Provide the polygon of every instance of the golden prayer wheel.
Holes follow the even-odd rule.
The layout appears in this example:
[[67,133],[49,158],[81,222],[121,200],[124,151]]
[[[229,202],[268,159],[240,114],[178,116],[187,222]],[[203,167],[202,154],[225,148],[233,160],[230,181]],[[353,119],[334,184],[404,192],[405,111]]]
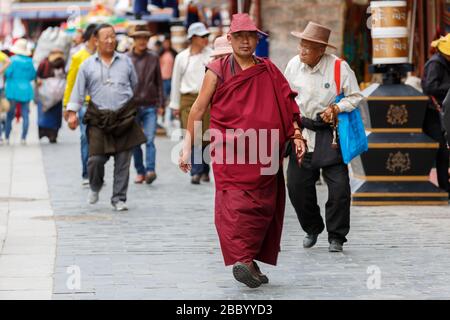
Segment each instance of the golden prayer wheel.
[[407,1],[372,1],[370,6],[372,15],[371,17],[372,21],[372,29],[377,28],[407,27]]
[[373,42],[373,64],[400,64],[409,62],[409,57],[408,22],[407,1],[371,1],[370,8],[372,13],[371,20],[371,30]]
[[408,63],[408,28],[380,28],[372,30],[373,46],[373,64],[389,64]]

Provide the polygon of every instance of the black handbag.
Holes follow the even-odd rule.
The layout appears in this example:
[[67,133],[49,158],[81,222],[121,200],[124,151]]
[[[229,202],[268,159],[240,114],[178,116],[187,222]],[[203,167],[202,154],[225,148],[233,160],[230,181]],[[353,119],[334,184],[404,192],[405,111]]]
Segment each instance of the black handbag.
[[311,161],[311,167],[316,169],[338,164],[343,163],[343,160],[339,146],[339,140],[337,140],[338,145],[336,149],[332,147],[333,139],[333,131],[332,127],[321,119],[320,114],[318,114],[316,120],[314,121],[310,119],[302,119],[302,124],[308,129],[315,131],[316,135],[315,140],[315,146]]

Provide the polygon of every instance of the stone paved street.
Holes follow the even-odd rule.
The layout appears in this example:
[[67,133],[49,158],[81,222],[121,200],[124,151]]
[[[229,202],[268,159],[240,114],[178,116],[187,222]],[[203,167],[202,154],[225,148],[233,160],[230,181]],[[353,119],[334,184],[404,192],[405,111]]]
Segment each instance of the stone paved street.
[[[29,298],[29,290],[34,290],[33,298],[74,299],[408,299],[450,299],[450,207],[385,207],[373,208],[353,207],[349,241],[344,248],[344,253],[330,254],[327,249],[326,233],[322,234],[316,247],[306,250],[301,247],[303,235],[293,209],[288,200],[278,267],[261,266],[270,278],[270,284],[251,290],[233,280],[230,267],[224,267],[213,220],[213,184],[191,186],[187,175],[180,172],[170,160],[171,147],[177,143],[165,137],[157,137],[157,168],[158,178],[152,186],[133,184],[135,171],[131,171],[128,203],[130,210],[124,213],[112,212],[109,202],[112,186],[111,176],[113,160],[108,163],[106,184],[100,195],[100,202],[93,207],[86,203],[88,189],[81,186],[79,151],[79,133],[64,128],[60,133],[59,143],[53,146],[42,140],[40,147],[34,139],[26,147],[17,145],[0,147],[1,178],[0,217],[0,240],[3,244],[0,259],[0,298]],[[42,255],[20,249],[18,233],[28,230],[23,224],[33,222],[39,227]],[[39,179],[41,184],[34,187],[44,193],[31,199],[18,200],[11,185],[28,190],[31,184],[39,184],[35,179]],[[34,168],[26,174],[11,175],[19,157],[27,157],[27,147],[36,155],[21,168]],[[23,274],[28,270],[17,268],[23,259],[35,266],[35,273]],[[70,285],[74,270],[81,272],[80,287]],[[322,207],[326,197],[326,187],[319,186]],[[13,221],[27,214],[34,217],[17,223]],[[5,275],[4,269],[16,270],[15,274]],[[52,272],[48,276],[45,266],[53,267]],[[22,201],[15,211],[11,204]],[[370,280],[380,274],[379,282]],[[21,255],[16,259],[8,259],[12,255]],[[45,175],[32,174],[41,170]],[[16,183],[10,177],[18,177]],[[47,200],[50,208],[44,208]],[[53,251],[56,257],[49,255]]]

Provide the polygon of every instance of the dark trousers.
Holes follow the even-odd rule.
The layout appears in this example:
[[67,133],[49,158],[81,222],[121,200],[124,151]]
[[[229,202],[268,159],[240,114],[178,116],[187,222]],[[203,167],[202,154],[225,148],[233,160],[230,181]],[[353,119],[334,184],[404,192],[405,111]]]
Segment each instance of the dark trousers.
[[[127,198],[127,193],[129,178],[129,172],[132,154],[132,150],[127,150],[113,155],[114,159],[114,171],[113,194],[111,199],[111,203],[114,204],[120,201],[126,202]],[[92,191],[99,192],[103,186],[105,170],[104,169],[106,163],[110,157],[109,155],[95,155],[89,157],[88,164],[88,170],[90,186]]]
[[438,183],[439,187],[447,192],[450,192],[449,181],[449,172],[448,174],[449,166],[449,160],[450,154],[448,149],[445,143],[443,142],[445,138],[443,136],[440,142],[440,146],[437,153],[436,158],[436,167]]
[[[305,155],[301,168],[297,165],[295,154],[291,153],[289,160],[287,175],[287,185],[290,200],[294,207],[301,226],[306,233],[311,234],[320,234],[324,229],[324,223],[320,213],[320,208],[318,204],[316,190],[316,182],[320,176],[320,169],[311,167],[312,152]],[[351,194],[348,167],[343,163],[322,167],[322,175],[328,187],[328,200],[325,207],[325,215],[329,241],[336,240],[343,243],[347,241],[346,236],[350,229],[350,208]]]
[[209,175],[210,169],[210,164],[209,166],[210,161],[208,157],[204,157],[205,151],[206,149],[209,150],[209,146],[195,147],[193,146],[191,150],[191,164],[192,162],[191,176],[200,175]]
[[438,111],[428,108],[427,109],[423,128],[424,132],[439,143],[439,147],[438,151],[436,155],[436,168],[438,183],[439,187],[447,192],[450,192],[449,183],[449,159],[450,155],[448,150],[444,133],[441,123],[440,117]]

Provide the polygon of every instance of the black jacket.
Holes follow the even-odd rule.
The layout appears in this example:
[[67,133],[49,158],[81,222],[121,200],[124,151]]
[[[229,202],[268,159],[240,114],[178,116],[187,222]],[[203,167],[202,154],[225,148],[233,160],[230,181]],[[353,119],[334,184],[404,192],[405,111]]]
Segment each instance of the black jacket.
[[425,65],[425,69],[424,76],[422,80],[422,86],[423,90],[426,95],[435,97],[439,104],[443,104],[442,103],[445,97],[450,89],[450,62],[445,59],[440,53],[435,53]]
[[446,132],[446,135],[449,146],[450,144],[450,90],[449,90],[442,104],[444,112],[443,119],[444,128]]
[[146,138],[141,127],[136,120],[136,107],[131,101],[117,111],[99,110],[91,101],[82,122],[87,125],[89,148],[89,155],[109,155],[132,149],[134,147],[146,142]]

